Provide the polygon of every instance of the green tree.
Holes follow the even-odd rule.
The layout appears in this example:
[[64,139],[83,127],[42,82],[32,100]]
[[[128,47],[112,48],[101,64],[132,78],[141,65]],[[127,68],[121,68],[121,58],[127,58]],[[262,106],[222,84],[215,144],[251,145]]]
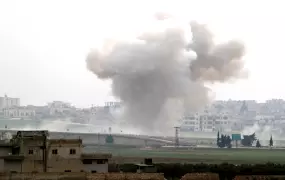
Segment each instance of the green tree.
[[232,140],[230,136],[228,134],[226,137],[226,144],[224,144],[228,147],[226,148],[231,148],[232,146],[231,142]]
[[220,135],[218,130],[217,137],[217,146],[220,147]]
[[232,147],[231,142],[232,141],[229,135],[225,135],[221,134],[220,140],[217,142],[218,146],[218,147],[223,148],[225,147],[230,148]]
[[253,135],[244,135],[242,141],[241,142],[243,146],[249,146],[247,147],[252,146],[253,143],[256,139],[255,133],[251,134]]
[[269,143],[269,146],[272,147],[273,146],[273,142],[272,135],[271,135]]
[[256,145],[257,148],[260,148],[261,146],[260,142],[258,141],[260,140],[257,140]]

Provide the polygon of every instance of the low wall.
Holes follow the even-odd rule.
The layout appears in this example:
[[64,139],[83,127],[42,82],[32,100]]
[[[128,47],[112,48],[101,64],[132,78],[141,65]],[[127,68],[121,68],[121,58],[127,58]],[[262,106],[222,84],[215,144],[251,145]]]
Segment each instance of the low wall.
[[0,176],[0,180],[143,180],[164,180],[164,178],[163,174],[155,173],[74,173],[70,172],[66,173],[55,173],[49,172],[51,173],[1,173]]

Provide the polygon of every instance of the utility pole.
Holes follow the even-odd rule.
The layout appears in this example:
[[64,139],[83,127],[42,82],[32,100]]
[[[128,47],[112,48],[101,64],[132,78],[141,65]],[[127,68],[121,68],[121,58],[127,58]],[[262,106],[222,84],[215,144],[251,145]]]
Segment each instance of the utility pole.
[[174,127],[175,129],[175,147],[178,148],[179,146],[179,131],[180,127]]

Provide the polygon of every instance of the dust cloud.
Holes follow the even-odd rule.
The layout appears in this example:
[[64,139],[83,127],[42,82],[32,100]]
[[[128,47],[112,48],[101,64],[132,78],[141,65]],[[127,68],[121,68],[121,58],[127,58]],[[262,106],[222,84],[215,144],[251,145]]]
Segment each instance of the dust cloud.
[[[112,81],[112,89],[113,95],[121,100],[124,110],[122,119],[126,121],[128,125],[136,128],[145,133],[160,134],[173,134],[173,128],[186,110],[196,111],[205,106],[211,99],[209,95],[210,91],[204,84],[206,82],[224,82],[230,79],[240,78],[240,76],[243,72],[243,62],[241,59],[244,54],[244,47],[242,43],[232,40],[222,44],[215,45],[213,41],[213,37],[210,31],[203,25],[196,22],[192,22],[188,29],[171,23],[161,31],[146,31],[131,41],[121,42],[123,41],[109,43],[104,50],[93,49],[88,55],[86,60],[87,68],[95,74],[99,79],[108,79]],[[155,15],[157,23],[165,24],[171,17],[169,14],[159,13]],[[187,40],[187,34],[192,34],[192,41]]]

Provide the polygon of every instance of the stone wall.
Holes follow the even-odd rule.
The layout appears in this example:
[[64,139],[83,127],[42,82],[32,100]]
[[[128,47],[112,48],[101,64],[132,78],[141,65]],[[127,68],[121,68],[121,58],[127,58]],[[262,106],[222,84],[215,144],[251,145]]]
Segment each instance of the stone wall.
[[74,173],[70,172],[68,173],[1,173],[0,175],[0,179],[3,180],[164,180],[164,178],[163,174],[155,173],[92,173]]

